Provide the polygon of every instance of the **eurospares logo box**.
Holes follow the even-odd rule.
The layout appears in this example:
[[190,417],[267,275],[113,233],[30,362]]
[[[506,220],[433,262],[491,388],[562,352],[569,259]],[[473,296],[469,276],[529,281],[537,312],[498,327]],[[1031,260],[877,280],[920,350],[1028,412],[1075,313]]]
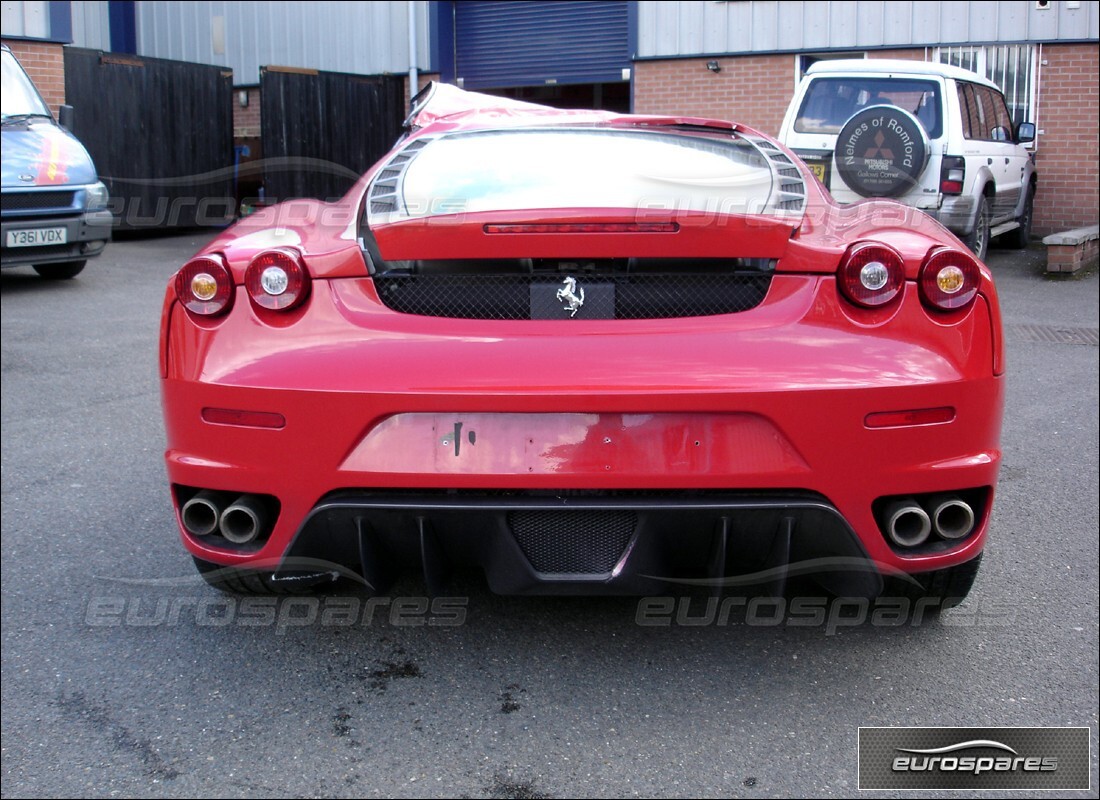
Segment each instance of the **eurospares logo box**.
[[897,789],[1002,790],[1090,790],[1090,728],[884,728],[860,727],[859,731],[858,786],[860,790]]

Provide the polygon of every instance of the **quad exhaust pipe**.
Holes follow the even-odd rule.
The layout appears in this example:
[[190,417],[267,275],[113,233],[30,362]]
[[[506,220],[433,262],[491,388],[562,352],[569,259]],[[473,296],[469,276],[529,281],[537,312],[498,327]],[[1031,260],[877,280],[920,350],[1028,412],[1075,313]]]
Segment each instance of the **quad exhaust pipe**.
[[923,506],[913,498],[898,499],[887,506],[882,516],[886,533],[893,544],[903,548],[913,548],[925,543],[933,532],[944,540],[956,540],[964,538],[974,531],[976,516],[970,504],[955,495],[940,495],[925,499]]
[[180,516],[184,529],[190,534],[197,537],[206,537],[218,532],[231,543],[241,545],[253,542],[268,530],[271,522],[270,506],[261,496],[246,494],[235,497],[229,493],[203,489],[182,505]]
[[241,495],[222,512],[219,524],[220,533],[233,544],[247,544],[256,539],[267,526],[268,516],[266,505],[261,499],[253,495]]
[[945,539],[952,540],[964,538],[973,531],[975,524],[975,515],[971,506],[956,496],[946,496],[933,499],[931,516],[934,529],[939,536]]
[[186,531],[194,536],[200,537],[209,535],[217,531],[222,513],[228,501],[227,496],[223,493],[210,490],[202,490],[184,504],[181,510],[181,521]]
[[932,529],[932,523],[929,514],[912,498],[895,501],[888,506],[885,512],[886,531],[892,542],[901,547],[916,547],[925,542],[930,536]]

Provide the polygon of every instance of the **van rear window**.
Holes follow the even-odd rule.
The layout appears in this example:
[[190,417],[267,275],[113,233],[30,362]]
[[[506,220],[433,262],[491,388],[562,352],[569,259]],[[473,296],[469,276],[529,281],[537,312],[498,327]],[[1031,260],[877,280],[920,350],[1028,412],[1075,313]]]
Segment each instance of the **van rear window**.
[[909,111],[919,120],[931,140],[942,136],[941,101],[940,84],[935,81],[881,77],[851,77],[847,78],[819,78],[812,81],[804,98],[794,125],[795,131],[802,133],[837,134],[851,116],[869,106],[880,105],[893,105]]

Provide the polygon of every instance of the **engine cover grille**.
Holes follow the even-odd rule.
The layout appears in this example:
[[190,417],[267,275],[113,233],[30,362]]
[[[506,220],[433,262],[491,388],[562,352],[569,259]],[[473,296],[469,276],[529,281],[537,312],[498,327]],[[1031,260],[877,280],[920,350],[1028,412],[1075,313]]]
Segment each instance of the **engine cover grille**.
[[637,515],[631,511],[603,510],[573,510],[553,511],[534,510],[513,512],[508,515],[509,526],[522,551],[536,572],[543,574],[601,575],[611,573],[624,554],[637,526]]
[[[590,307],[575,315],[557,293],[562,289],[562,276],[511,274],[429,274],[375,275],[374,280],[381,301],[394,311],[425,316],[474,319],[519,320],[548,317],[544,312],[547,304],[560,311],[560,319],[656,319],[707,316],[740,312],[754,308],[763,301],[771,282],[770,273],[743,274],[716,272],[694,273],[587,275],[578,279],[578,288],[588,287]],[[602,301],[597,304],[591,301],[598,296]]]

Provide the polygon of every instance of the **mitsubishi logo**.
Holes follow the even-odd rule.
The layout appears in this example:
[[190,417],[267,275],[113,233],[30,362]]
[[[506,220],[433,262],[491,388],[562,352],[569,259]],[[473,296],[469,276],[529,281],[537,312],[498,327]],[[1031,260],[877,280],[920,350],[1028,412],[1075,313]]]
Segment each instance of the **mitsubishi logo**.
[[874,139],[874,143],[875,147],[869,148],[864,155],[864,159],[870,159],[877,156],[884,159],[893,159],[894,157],[891,149],[883,147],[886,138],[881,130],[876,132]]
[[570,312],[570,318],[575,317],[576,313],[584,304],[585,293],[583,287],[578,290],[576,278],[568,276],[563,280],[564,288],[558,289],[556,293],[557,299],[564,304],[563,310]]

